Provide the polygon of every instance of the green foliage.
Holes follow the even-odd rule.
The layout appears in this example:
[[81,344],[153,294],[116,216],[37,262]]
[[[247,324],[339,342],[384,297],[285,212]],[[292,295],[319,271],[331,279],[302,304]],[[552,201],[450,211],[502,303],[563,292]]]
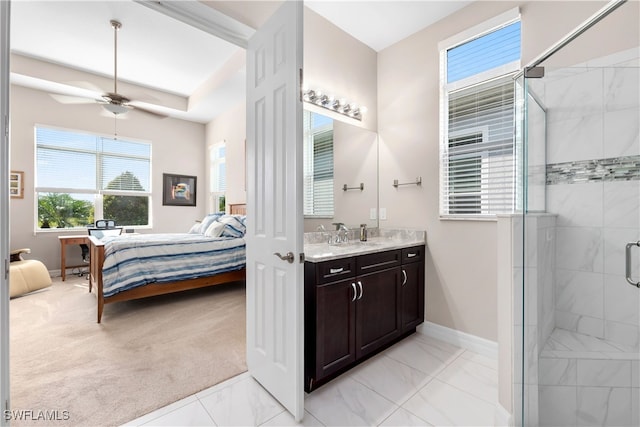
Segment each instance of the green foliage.
[[[147,225],[149,214],[149,198],[144,196],[103,195],[103,211],[105,219],[113,219],[119,225],[125,225],[129,226],[136,225]],[[108,183],[106,187],[107,190],[145,191],[136,176],[132,173],[127,171],[118,176]]]
[[81,226],[85,226],[91,222],[93,218],[93,206],[91,202],[83,200],[74,199],[70,194],[62,193],[49,193],[38,197],[38,216],[40,228],[67,228]]
[[125,225],[129,226],[138,225],[147,225],[149,208],[148,203],[149,199],[145,196],[125,196],[105,195],[103,198],[103,210],[105,219],[114,219],[117,225]]

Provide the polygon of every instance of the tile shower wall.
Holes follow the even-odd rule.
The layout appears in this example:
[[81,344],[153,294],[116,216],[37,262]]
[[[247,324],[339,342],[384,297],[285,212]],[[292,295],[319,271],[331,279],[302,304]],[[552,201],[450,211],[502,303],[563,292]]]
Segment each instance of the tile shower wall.
[[[557,214],[556,278],[555,283],[555,327],[603,339],[619,344],[624,351],[635,352],[640,350],[639,310],[640,292],[625,281],[624,251],[626,243],[640,240],[640,160],[639,121],[640,75],[637,67],[586,68],[565,70],[545,77],[544,103],[547,109],[547,212]],[[633,277],[640,277],[638,251],[634,251]]]

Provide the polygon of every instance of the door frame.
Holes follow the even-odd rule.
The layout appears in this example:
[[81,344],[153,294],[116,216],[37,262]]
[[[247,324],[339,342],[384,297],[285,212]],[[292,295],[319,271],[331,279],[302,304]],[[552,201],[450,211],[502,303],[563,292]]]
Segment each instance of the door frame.
[[10,68],[10,0],[0,2],[0,260],[2,267],[0,274],[0,402],[2,413],[0,417],[0,426],[8,425],[9,420],[4,411],[10,409],[10,369],[9,362],[10,356],[9,343],[9,285],[8,281],[9,263],[9,234],[10,230],[9,215],[9,180],[10,166],[9,128],[10,122],[9,118]]
[[[0,0],[0,128],[1,134],[0,145],[0,258],[5,272],[0,273],[0,403],[1,407],[0,426],[8,425],[3,412],[10,409],[9,361],[10,357],[9,346],[9,291],[8,287],[9,251],[9,165],[9,120],[10,64],[10,0]],[[138,3],[187,24],[208,32],[246,50],[249,38],[255,33],[253,29],[197,1],[173,2],[164,2],[160,3],[134,0]],[[305,362],[300,354],[298,362],[301,366]],[[304,308],[298,307],[300,311]]]

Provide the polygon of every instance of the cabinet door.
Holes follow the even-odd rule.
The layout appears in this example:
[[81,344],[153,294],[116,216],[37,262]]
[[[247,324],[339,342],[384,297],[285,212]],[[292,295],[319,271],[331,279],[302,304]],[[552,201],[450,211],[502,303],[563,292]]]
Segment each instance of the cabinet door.
[[391,269],[356,277],[359,292],[357,300],[356,341],[356,354],[358,358],[366,355],[378,349],[399,336],[401,332],[399,307],[401,296],[400,292],[401,274],[400,266]]
[[412,329],[424,321],[424,263],[418,262],[419,263],[404,264],[402,267],[402,282],[401,289],[402,293],[401,306],[401,316],[402,332]]
[[356,354],[355,349],[355,327],[357,287],[354,279],[316,286],[317,308],[316,365],[316,381],[335,372],[341,368],[355,361]]

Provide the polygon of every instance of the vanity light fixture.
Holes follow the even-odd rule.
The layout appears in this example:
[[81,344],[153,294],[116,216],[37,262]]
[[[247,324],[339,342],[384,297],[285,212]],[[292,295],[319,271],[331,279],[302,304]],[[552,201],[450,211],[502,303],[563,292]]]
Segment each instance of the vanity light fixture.
[[367,109],[363,107],[359,107],[356,103],[349,103],[343,98],[338,98],[325,94],[319,90],[309,89],[303,90],[303,99],[304,101],[321,107],[344,115],[351,118],[361,121],[362,119],[362,115]]

